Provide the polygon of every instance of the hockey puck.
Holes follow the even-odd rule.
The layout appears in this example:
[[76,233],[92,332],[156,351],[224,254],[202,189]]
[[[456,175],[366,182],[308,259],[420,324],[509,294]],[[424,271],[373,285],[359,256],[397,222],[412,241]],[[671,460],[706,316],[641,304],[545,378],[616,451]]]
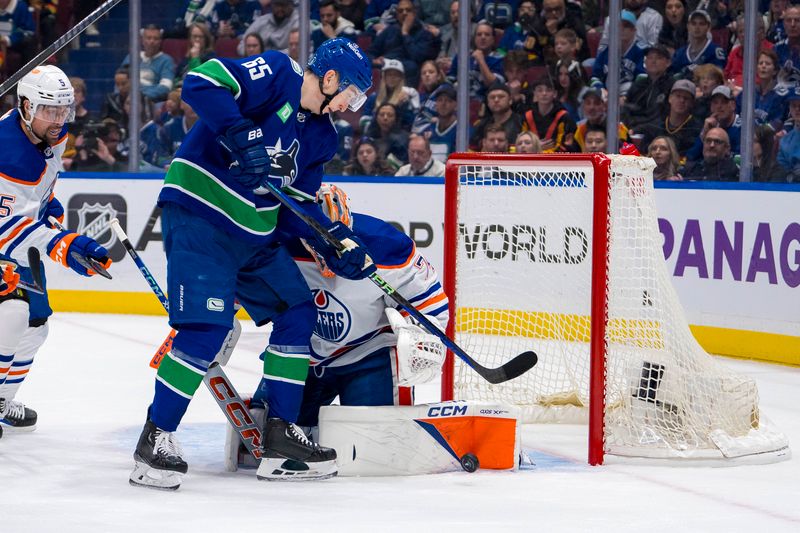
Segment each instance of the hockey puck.
[[465,453],[460,459],[461,467],[466,471],[471,473],[476,471],[479,467],[479,461],[476,455],[469,453]]

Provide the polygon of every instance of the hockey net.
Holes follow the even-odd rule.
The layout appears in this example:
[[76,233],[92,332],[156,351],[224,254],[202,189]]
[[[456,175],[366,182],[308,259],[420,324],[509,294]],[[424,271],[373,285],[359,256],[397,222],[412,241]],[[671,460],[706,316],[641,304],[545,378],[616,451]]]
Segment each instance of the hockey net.
[[651,178],[654,164],[649,158],[592,154],[542,155],[456,154],[449,159],[446,179],[445,282],[455,312],[448,332],[467,353],[486,366],[497,367],[519,352],[532,349],[540,356],[536,367],[517,379],[496,386],[488,383],[458,360],[444,372],[443,398],[511,403],[522,408],[525,422],[589,422],[589,462],[602,463],[605,454],[639,457],[705,459],[756,457],[752,462],[767,462],[789,457],[786,437],[774,430],[759,412],[756,382],[732,371],[701,348],[692,335],[668,273],[662,251]]

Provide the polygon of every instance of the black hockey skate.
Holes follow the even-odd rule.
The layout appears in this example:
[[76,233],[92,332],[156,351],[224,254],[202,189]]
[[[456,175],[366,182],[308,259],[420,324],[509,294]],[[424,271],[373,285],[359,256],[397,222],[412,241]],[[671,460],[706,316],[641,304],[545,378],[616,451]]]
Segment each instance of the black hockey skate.
[[279,481],[301,481],[326,479],[337,475],[336,453],[334,449],[322,447],[308,439],[301,429],[296,425],[285,421],[279,418],[268,418],[262,431],[263,445],[262,458],[257,473],[258,480]]
[[24,406],[21,402],[0,398],[0,426],[9,433],[24,432],[33,432],[36,428],[37,418],[37,413],[33,410]]
[[145,425],[134,453],[135,467],[129,478],[130,485],[140,486],[164,490],[178,490],[182,477],[188,471],[188,464],[181,458],[182,451],[173,433],[163,431],[156,427],[154,423],[148,420]]

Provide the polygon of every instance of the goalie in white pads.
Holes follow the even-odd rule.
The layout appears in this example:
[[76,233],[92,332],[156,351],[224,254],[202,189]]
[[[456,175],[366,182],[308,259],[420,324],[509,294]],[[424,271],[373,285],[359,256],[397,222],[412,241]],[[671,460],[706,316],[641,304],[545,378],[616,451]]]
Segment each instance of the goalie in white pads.
[[17,88],[18,108],[10,111],[0,119],[0,145],[2,152],[0,159],[0,261],[4,281],[0,285],[0,427],[9,432],[34,431],[38,414],[13,398],[27,374],[36,353],[47,337],[47,320],[51,313],[46,291],[40,294],[18,287],[9,290],[9,280],[22,281],[30,285],[34,282],[28,259],[28,248],[35,248],[49,255],[55,261],[85,276],[96,274],[87,265],[86,257],[96,260],[106,268],[111,264],[107,250],[90,238],[68,231],[53,229],[47,221],[50,216],[63,221],[64,209],[53,194],[58,172],[64,170],[61,159],[66,143],[66,124],[74,118],[74,91],[66,75],[54,65],[36,67],[19,81]]
[[[413,405],[413,385],[427,382],[439,375],[445,355],[445,348],[439,339],[421,328],[395,308],[395,303],[368,280],[348,280],[334,275],[325,265],[324,260],[302,241],[295,239],[287,244],[312,293],[317,312],[317,321],[312,338],[310,366],[297,425],[309,428],[317,427],[320,407],[331,404],[338,395],[340,405],[361,406]],[[369,247],[381,277],[393,286],[443,331],[448,321],[448,300],[433,268],[418,251],[410,238],[386,222],[364,214],[351,214],[346,195],[337,186],[323,185],[317,195],[317,201],[331,220],[347,224]],[[254,462],[239,443],[238,435],[229,427],[226,447],[227,467],[232,471],[240,464],[252,466]],[[250,404],[254,416],[263,416],[264,384],[263,378]]]

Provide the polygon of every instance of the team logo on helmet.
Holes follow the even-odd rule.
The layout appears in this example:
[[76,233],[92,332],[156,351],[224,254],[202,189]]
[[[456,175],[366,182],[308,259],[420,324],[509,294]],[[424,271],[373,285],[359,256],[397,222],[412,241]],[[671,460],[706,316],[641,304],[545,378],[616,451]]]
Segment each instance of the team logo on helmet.
[[312,291],[314,303],[317,309],[317,322],[313,333],[323,340],[334,342],[339,342],[346,338],[349,332],[351,325],[351,314],[348,308],[337,298],[331,293],[323,289],[316,289]]

